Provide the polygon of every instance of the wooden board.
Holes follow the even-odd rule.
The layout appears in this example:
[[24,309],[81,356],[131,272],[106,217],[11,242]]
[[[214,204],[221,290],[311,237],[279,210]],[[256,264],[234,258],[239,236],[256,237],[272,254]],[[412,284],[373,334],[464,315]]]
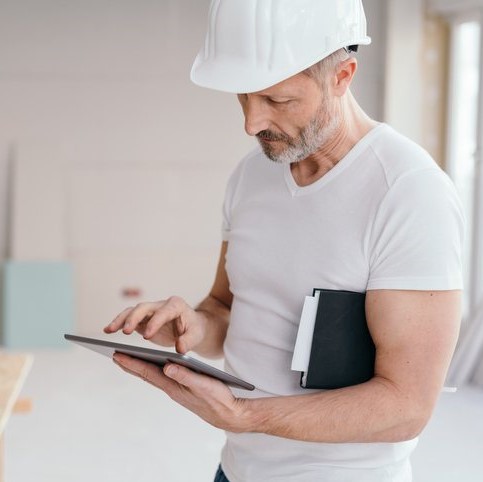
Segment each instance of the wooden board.
[[31,366],[33,358],[29,355],[12,354],[0,352],[0,437],[3,432],[6,424],[11,414],[24,381]]

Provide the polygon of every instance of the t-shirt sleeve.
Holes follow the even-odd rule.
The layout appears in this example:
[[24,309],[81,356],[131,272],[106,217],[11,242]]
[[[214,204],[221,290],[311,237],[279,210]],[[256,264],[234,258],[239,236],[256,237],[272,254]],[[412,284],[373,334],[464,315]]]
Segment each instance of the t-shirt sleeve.
[[454,290],[463,288],[462,271],[462,254],[464,230],[464,219],[462,207],[453,184],[444,172],[434,168],[410,172],[402,176],[391,186],[379,207],[373,226],[369,242],[370,256],[370,274],[367,289],[434,290]]

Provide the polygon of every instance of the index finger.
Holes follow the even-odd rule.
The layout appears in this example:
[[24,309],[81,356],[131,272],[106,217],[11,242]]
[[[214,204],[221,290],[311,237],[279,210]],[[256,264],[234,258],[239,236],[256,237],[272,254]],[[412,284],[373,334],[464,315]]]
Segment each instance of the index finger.
[[177,337],[183,334],[183,329],[181,321],[181,317],[187,306],[185,302],[181,299],[176,297],[171,297],[158,308],[154,312],[148,321],[146,327],[144,334],[145,338],[150,338],[166,324],[173,321],[177,320],[173,327],[173,335]]
[[123,334],[132,334],[135,330],[141,323],[145,322],[149,323],[149,321],[157,311],[165,305],[164,301],[160,302],[147,302],[141,303],[135,306],[126,316],[123,321]]
[[133,309],[133,307],[129,307],[125,309],[114,318],[109,324],[104,327],[103,331],[106,333],[113,333],[117,331],[124,325],[124,321],[128,315]]

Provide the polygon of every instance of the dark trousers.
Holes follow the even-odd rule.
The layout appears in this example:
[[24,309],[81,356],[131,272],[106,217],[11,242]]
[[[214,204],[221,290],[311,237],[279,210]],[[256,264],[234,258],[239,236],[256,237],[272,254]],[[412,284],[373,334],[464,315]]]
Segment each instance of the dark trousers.
[[214,482],[229,482],[229,481],[226,477],[220,465],[218,468],[218,469],[215,476]]

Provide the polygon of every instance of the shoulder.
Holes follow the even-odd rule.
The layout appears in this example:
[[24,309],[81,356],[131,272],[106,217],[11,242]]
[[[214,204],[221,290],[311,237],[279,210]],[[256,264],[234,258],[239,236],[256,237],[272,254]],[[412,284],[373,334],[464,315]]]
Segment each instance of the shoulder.
[[371,147],[372,151],[377,162],[384,173],[388,190],[407,176],[417,175],[418,173],[427,172],[423,177],[444,177],[444,173],[427,151],[410,139],[399,133],[387,124],[384,124],[379,127],[378,135],[374,137]]
[[[386,192],[381,201],[379,212],[393,213],[398,212],[405,216],[417,216],[424,217],[424,212],[429,223],[438,211],[447,216],[449,211],[454,213],[459,220],[463,219],[462,207],[453,182],[427,151],[417,144],[385,124],[381,132],[375,139],[371,146],[376,160],[384,172],[386,184]],[[444,217],[440,221],[444,221]]]

